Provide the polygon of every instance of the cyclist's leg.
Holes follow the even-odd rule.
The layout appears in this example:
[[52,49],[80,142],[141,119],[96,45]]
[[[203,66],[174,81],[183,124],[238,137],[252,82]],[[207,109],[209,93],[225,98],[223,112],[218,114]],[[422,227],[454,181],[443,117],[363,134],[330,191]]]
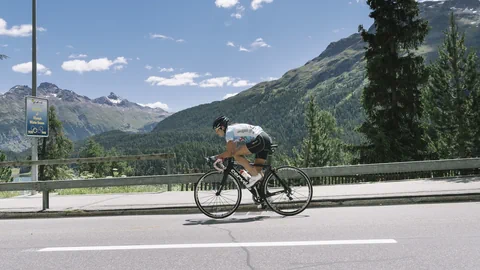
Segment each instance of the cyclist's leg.
[[249,155],[252,154],[246,145],[242,145],[241,147],[237,148],[235,153],[234,154],[234,159],[248,171],[250,175],[256,175],[258,174],[255,170],[250,164],[250,163],[245,157],[245,155]]
[[[268,134],[264,132],[260,136],[262,139],[263,148],[259,151],[255,153],[255,164],[259,164],[263,165],[265,164],[271,148],[272,141]],[[260,173],[263,168],[262,166],[255,166],[256,172]]]

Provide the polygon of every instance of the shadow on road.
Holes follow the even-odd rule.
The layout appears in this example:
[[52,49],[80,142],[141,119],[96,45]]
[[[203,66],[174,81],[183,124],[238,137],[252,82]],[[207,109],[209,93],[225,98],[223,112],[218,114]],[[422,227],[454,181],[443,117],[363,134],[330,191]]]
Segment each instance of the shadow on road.
[[448,182],[462,183],[479,182],[480,182],[480,176],[458,176],[458,177],[447,179],[444,180]]
[[303,218],[310,217],[307,215],[299,215],[290,217],[282,216],[259,216],[240,218],[235,217],[222,219],[212,219],[208,218],[202,219],[187,219],[185,224],[182,225],[204,225],[227,224],[231,224],[244,223],[261,221],[269,219],[282,219],[289,218],[287,219],[298,218]]

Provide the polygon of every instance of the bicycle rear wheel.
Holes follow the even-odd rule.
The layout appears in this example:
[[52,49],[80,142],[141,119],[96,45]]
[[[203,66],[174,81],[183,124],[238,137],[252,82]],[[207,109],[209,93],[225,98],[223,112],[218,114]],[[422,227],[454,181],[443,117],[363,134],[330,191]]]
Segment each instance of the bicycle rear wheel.
[[197,207],[206,215],[209,217],[219,219],[227,217],[234,213],[239,206],[240,205],[242,193],[239,184],[231,173],[227,174],[225,181],[223,181],[224,173],[215,170],[206,173],[198,180],[194,190],[194,196]]
[[263,186],[265,197],[265,201],[272,210],[281,215],[290,216],[296,215],[304,211],[308,207],[313,195],[313,190],[310,178],[301,170],[295,167],[289,166],[283,166],[276,169],[269,174],[268,178],[264,181]]

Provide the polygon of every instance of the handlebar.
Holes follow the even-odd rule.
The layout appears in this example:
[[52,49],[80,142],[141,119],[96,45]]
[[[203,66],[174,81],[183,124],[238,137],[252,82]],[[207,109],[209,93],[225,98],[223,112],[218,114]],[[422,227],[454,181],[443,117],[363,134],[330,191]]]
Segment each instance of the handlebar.
[[[214,161],[209,157],[205,157],[206,162],[213,165],[213,168],[220,172],[222,172],[227,168],[223,165],[223,161],[222,159],[218,159]],[[227,158],[228,161],[231,162],[231,158]]]
[[[219,159],[217,160],[213,163],[213,166],[217,171],[222,172],[227,168],[223,165],[222,160],[223,159]],[[220,164],[221,168],[217,167],[217,164]]]

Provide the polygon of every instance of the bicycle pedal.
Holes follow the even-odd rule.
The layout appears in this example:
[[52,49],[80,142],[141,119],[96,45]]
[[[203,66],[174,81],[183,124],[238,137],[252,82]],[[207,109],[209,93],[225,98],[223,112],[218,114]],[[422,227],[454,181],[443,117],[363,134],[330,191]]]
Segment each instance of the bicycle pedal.
[[263,210],[267,208],[267,205],[264,203],[262,203],[258,205],[257,208],[259,209],[263,209]]

